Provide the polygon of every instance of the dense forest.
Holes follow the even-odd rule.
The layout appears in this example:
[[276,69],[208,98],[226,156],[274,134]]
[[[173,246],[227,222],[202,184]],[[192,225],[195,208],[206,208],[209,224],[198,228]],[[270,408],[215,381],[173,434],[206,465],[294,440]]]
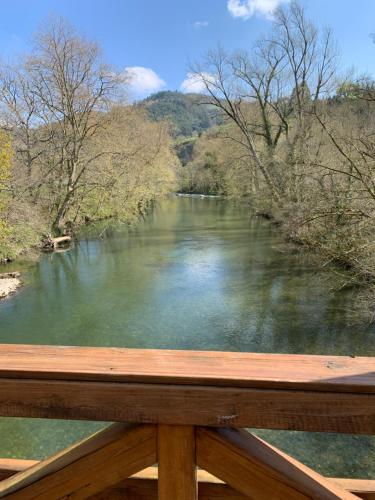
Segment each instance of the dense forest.
[[139,103],[126,103],[127,79],[103,62],[97,45],[83,38],[63,22],[58,22],[36,34],[32,51],[10,66],[3,64],[0,69],[0,258],[4,260],[14,257],[52,235],[65,234],[90,221],[110,217],[130,221],[146,211],[155,197],[178,190],[222,195],[248,204],[251,210],[277,221],[287,237],[296,243],[313,248],[328,261],[352,270],[342,286],[372,282],[375,276],[374,243],[375,186],[374,169],[375,152],[374,129],[375,82],[369,77],[345,78],[340,74],[338,50],[331,31],[319,29],[310,22],[303,8],[295,2],[276,10],[271,30],[251,48],[229,52],[222,47],[212,50],[189,70],[206,88],[202,95],[160,92]]
[[175,137],[182,136],[189,137],[200,134],[205,130],[221,123],[221,113],[212,104],[202,102],[202,96],[198,94],[186,94],[176,91],[165,91],[154,94],[141,102],[141,106],[146,108],[149,118],[155,121],[168,120],[172,125],[172,132]]

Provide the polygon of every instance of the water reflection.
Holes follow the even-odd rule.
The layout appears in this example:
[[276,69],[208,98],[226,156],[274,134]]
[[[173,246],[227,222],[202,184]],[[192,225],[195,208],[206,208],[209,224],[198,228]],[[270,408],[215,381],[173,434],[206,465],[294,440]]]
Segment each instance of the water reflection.
[[[220,199],[180,198],[171,197],[162,201],[147,218],[134,228],[116,226],[107,228],[102,239],[96,238],[99,228],[91,228],[70,252],[45,256],[28,270],[26,287],[11,299],[0,303],[0,342],[22,343],[220,350],[266,352],[375,355],[374,327],[348,328],[346,319],[352,300],[351,292],[331,293],[324,274],[304,255],[296,255],[280,252],[281,236],[269,223],[249,216],[247,211]],[[267,438],[311,465],[335,475],[375,473],[374,440],[364,437],[321,436],[317,434],[266,432]],[[96,428],[101,424],[13,419],[0,419],[0,455],[39,458]],[[355,444],[356,462],[352,463],[353,444]],[[318,451],[323,443],[326,451],[324,456]]]

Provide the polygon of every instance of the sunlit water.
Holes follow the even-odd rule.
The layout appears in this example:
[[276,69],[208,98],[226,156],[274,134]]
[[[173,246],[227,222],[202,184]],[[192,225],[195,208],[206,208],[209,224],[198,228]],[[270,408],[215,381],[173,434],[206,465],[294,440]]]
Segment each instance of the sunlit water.
[[[157,205],[151,215],[130,230],[124,226],[107,229],[101,239],[96,237],[98,230],[92,229],[68,252],[42,256],[39,262],[29,267],[25,275],[26,285],[19,293],[0,303],[0,343],[15,343],[104,346],[293,353],[309,353],[355,355],[375,355],[375,327],[347,327],[353,301],[352,292],[333,293],[325,274],[303,254],[295,255],[283,251],[280,233],[266,221],[250,217],[247,211],[221,199],[193,197],[170,197]],[[375,438],[296,432],[259,431],[260,435],[309,465],[329,475],[375,477]],[[0,423],[0,457],[41,458],[102,426],[100,423],[1,418]]]

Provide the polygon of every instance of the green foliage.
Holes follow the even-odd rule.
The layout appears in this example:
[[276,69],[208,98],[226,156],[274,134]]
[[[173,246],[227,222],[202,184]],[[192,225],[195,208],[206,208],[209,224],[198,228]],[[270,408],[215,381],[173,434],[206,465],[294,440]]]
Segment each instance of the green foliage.
[[27,216],[31,214],[25,212],[22,219],[17,221],[12,221],[8,223],[4,237],[0,241],[0,262],[3,261],[13,260],[21,254],[33,247],[37,247],[40,243],[41,237],[45,228],[37,219],[28,220]]
[[221,136],[221,127],[216,127],[208,130],[204,133],[191,144],[192,149],[189,161],[183,169],[181,177],[181,191],[189,193],[210,194],[226,194],[227,190],[226,188],[225,175],[228,163],[226,158],[224,158],[226,152],[229,151],[231,144],[228,144]]
[[0,71],[0,109],[11,129],[15,155],[12,162],[9,137],[3,134],[0,138],[0,259],[13,258],[25,249],[39,243],[43,237],[71,232],[81,224],[91,220],[113,217],[128,221],[133,220],[143,213],[154,199],[176,189],[176,173],[179,163],[174,151],[169,125],[165,120],[151,121],[143,106],[126,106],[121,99],[123,79],[102,63],[97,45],[83,38],[62,20],[58,21],[37,33],[31,54],[25,55],[20,63]]
[[12,150],[11,139],[9,135],[4,131],[0,130],[0,192],[5,188],[10,176],[11,163],[12,159]]
[[6,189],[9,181],[10,175],[12,156],[12,151],[11,140],[8,134],[1,130],[0,131],[0,260],[2,256],[1,248],[5,245],[9,237],[10,230],[6,221],[5,212],[7,205],[7,198]]
[[182,136],[190,136],[199,134],[205,130],[221,122],[221,117],[216,109],[208,104],[201,104],[202,96],[198,94],[185,94],[178,92],[168,91],[164,91],[155,94],[144,100],[140,105],[146,108],[150,118],[156,121],[167,120],[172,123],[175,137]]
[[[144,110],[133,106],[128,107],[115,107],[106,117],[106,124],[101,133],[96,135],[94,140],[87,144],[87,148],[91,155],[96,156],[82,178],[83,191],[81,196],[73,200],[67,213],[68,221],[74,225],[78,225],[85,220],[99,220],[107,218],[115,218],[128,222],[132,222],[145,212],[155,198],[176,190],[176,168],[179,163],[174,153],[168,125],[163,122],[150,122]],[[113,154],[100,154],[104,151],[113,151]]]
[[347,100],[358,100],[373,101],[375,92],[375,81],[370,77],[364,76],[353,81],[347,80],[343,82],[337,87],[335,95],[331,99],[332,102],[341,103]]
[[46,229],[39,216],[37,208],[31,205],[24,200],[15,198],[9,194],[12,182],[14,153],[10,134],[0,130],[0,262],[13,259],[25,250],[37,245],[40,241],[41,235]]

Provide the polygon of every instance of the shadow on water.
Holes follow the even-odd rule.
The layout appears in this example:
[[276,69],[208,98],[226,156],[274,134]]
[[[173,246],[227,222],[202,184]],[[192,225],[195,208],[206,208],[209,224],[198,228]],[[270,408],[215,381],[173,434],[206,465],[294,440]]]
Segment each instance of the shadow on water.
[[[96,237],[103,228],[89,228],[72,250],[64,253],[43,256],[39,262],[29,268],[26,277],[27,284],[21,292],[0,304],[0,342],[43,344],[79,345],[265,352],[355,355],[375,355],[374,327],[349,327],[347,321],[353,301],[352,291],[333,294],[323,273],[305,255],[280,252],[281,238],[277,230],[265,221],[250,217],[247,211],[223,200],[182,197],[171,197],[160,202],[149,216],[134,228],[116,224],[105,229],[102,240]],[[375,476],[375,439],[367,437],[276,431],[259,431],[260,435],[314,468],[332,476]],[[18,419],[0,419],[0,456],[34,458],[41,458],[96,429],[104,424]]]

